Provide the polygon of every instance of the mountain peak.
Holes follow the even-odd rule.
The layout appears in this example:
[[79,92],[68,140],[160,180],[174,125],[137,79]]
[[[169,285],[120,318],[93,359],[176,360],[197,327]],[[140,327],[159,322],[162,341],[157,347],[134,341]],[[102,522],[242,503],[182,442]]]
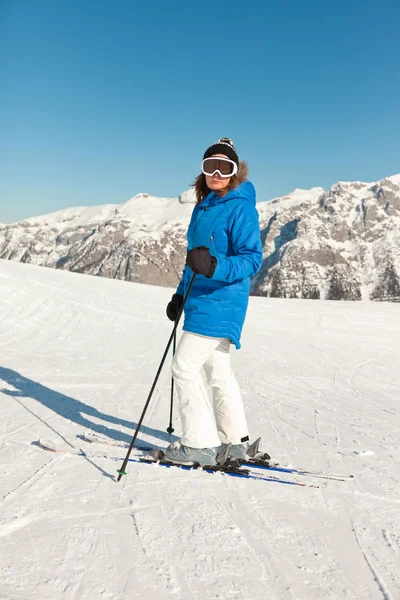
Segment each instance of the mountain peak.
[[382,184],[389,182],[394,185],[400,187],[400,174],[396,175],[394,175],[386,178],[381,181]]

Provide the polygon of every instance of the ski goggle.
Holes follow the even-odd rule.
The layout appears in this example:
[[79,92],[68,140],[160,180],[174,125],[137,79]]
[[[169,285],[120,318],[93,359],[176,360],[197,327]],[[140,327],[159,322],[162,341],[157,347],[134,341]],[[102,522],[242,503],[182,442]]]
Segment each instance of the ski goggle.
[[211,176],[217,173],[223,178],[231,177],[235,175],[238,169],[237,164],[233,161],[227,158],[217,157],[211,157],[203,160],[201,167],[202,172],[206,175]]

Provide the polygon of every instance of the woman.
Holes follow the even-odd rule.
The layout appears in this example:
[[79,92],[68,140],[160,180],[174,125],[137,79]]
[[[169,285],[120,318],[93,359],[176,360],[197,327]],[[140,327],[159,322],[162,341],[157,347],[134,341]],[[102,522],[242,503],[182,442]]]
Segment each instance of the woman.
[[[167,308],[167,316],[175,322],[192,277],[196,274],[185,308],[184,331],[173,360],[172,369],[179,400],[179,407],[183,433],[180,441],[170,444],[165,452],[168,459],[180,463],[198,463],[202,465],[215,465],[220,448],[228,449],[229,458],[244,458],[248,447],[248,431],[240,389],[231,368],[229,351],[232,342],[239,350],[241,333],[247,309],[251,278],[261,267],[262,251],[254,185],[247,180],[247,166],[240,159],[230,138],[222,138],[204,152],[201,173],[194,182],[197,199],[187,234],[188,248],[186,263],[180,283]],[[202,375],[203,368],[213,396],[212,408]]]

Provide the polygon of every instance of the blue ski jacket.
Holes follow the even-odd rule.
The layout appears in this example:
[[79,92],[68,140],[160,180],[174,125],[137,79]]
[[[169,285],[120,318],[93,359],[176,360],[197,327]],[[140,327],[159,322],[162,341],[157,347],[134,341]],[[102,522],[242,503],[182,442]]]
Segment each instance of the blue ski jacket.
[[[251,182],[247,180],[222,198],[213,191],[199,204],[194,208],[187,233],[188,250],[201,246],[208,247],[211,254],[217,258],[217,265],[211,279],[201,274],[197,275],[185,306],[183,330],[212,337],[228,338],[239,349],[242,329],[246,314],[250,289],[250,278],[256,274],[262,264],[262,251],[258,213],[256,209],[256,201],[255,188]],[[176,292],[185,296],[194,272],[186,265]]]

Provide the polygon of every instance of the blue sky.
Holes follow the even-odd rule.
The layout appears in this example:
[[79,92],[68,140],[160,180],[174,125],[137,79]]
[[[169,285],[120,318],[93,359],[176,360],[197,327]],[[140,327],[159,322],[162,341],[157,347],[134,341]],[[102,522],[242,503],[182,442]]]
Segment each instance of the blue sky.
[[8,222],[72,206],[123,202],[140,192],[172,197],[187,189],[198,172],[204,150],[221,136],[232,137],[241,158],[246,160],[260,201],[286,193],[297,187],[330,186],[338,180],[372,181],[400,172],[400,39],[399,35],[400,7],[399,0],[304,0],[205,2],[182,0],[157,1],[53,0],[0,0],[0,222]]

